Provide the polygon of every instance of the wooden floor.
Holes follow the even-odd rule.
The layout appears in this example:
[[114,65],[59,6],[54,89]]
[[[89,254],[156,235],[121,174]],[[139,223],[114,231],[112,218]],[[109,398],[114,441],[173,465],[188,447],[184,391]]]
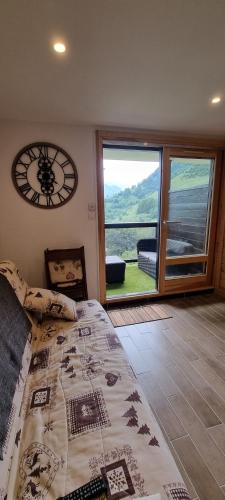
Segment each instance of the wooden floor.
[[173,317],[169,319],[117,328],[116,330],[129,358],[131,364],[147,396],[149,403],[157,418],[188,488],[193,499],[204,500],[225,500],[225,300],[211,295],[205,295],[182,299],[173,299],[163,302],[163,306]]

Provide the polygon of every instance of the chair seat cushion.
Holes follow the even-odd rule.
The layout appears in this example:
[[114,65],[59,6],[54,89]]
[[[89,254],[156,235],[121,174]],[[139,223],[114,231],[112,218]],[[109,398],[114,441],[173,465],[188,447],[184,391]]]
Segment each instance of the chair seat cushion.
[[157,261],[157,253],[155,252],[148,252],[140,251],[140,253],[139,254],[143,256],[144,257],[145,257],[150,260],[154,263],[158,262]]
[[65,284],[72,282],[73,284],[78,282],[83,279],[81,260],[79,259],[77,260],[67,259],[65,260],[55,261],[51,261],[48,263],[50,276],[52,284],[67,283]]

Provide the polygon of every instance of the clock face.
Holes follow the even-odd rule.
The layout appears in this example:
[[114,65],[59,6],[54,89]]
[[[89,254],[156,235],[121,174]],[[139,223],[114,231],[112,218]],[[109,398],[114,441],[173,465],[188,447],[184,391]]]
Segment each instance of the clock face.
[[78,178],[76,166],[70,156],[61,148],[53,144],[42,142],[37,142],[23,148],[17,155],[13,163],[12,170],[12,176],[15,187],[21,196],[27,201],[33,205],[42,208],[55,208],[61,206],[71,199],[77,188]]

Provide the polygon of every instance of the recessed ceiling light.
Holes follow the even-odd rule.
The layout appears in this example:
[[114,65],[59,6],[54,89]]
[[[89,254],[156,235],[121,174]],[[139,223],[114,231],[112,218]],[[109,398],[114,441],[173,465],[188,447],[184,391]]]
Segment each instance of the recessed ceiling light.
[[220,96],[216,96],[212,98],[211,101],[212,104],[217,104],[221,102],[221,97]]
[[64,43],[60,42],[55,42],[57,43],[54,43],[53,47],[56,52],[59,53],[64,53],[66,51],[66,47]]

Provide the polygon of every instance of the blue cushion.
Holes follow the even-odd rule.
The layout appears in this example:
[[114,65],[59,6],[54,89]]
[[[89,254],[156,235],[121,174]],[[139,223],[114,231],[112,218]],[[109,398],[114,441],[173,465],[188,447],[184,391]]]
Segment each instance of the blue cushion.
[[3,450],[5,441],[7,437],[8,428],[13,399],[18,379],[22,364],[22,358],[29,333],[31,329],[31,324],[13,289],[6,278],[0,274],[0,395],[0,459],[3,460]]

